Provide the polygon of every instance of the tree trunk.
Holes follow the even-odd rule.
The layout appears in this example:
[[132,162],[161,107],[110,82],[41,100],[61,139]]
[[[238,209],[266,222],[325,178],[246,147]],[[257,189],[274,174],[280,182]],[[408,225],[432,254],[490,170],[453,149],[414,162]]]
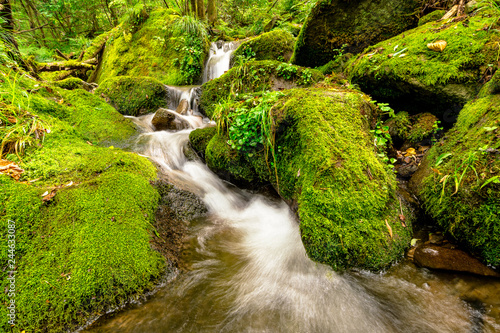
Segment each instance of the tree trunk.
[[205,18],[205,11],[204,0],[197,0],[197,15],[200,20],[204,20]]
[[207,9],[207,14],[209,22],[209,23],[213,25],[217,19],[217,7],[216,0],[208,0]]
[[39,64],[38,71],[53,71],[72,70],[85,69],[89,70],[90,69],[94,69],[97,63],[97,59],[93,58],[83,62],[72,61],[68,61],[49,63]]
[[3,20],[0,28],[6,29],[7,33],[4,37],[2,37],[5,41],[15,47],[16,51],[18,49],[18,45],[16,41],[13,36],[14,26],[14,21],[13,19],[11,5],[9,0],[0,0],[0,16]]

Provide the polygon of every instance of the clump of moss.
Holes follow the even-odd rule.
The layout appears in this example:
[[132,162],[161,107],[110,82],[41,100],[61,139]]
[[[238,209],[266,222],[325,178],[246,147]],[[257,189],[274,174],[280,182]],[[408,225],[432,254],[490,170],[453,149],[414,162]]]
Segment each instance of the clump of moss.
[[385,122],[385,125],[389,127],[389,134],[393,137],[397,137],[401,139],[406,140],[408,136],[409,131],[411,127],[411,119],[407,111],[401,111],[396,114],[395,117],[391,118]]
[[202,87],[202,94],[200,98],[200,106],[207,115],[211,118],[218,103],[227,99],[230,93],[237,94],[260,92],[267,90],[276,90],[287,89],[298,86],[309,86],[323,79],[323,74],[319,71],[275,61],[249,61],[240,66],[234,67],[220,77],[205,83]]
[[237,150],[231,148],[227,143],[229,139],[227,135],[217,134],[210,139],[205,151],[205,160],[208,167],[224,179],[231,182],[245,186],[253,185],[260,180],[252,166],[245,160],[244,156],[240,155]]
[[190,133],[189,138],[191,145],[196,152],[197,153],[203,156],[208,145],[213,136],[217,133],[217,129],[214,127],[207,127],[209,128],[197,129]]
[[446,11],[444,10],[436,10],[420,18],[418,22],[418,26],[421,26],[427,23],[441,19],[446,13]]
[[118,76],[104,80],[95,91],[96,95],[103,97],[119,112],[124,115],[136,116],[154,112],[159,108],[168,105],[168,92],[162,83],[153,78],[145,77]]
[[417,176],[424,181],[419,184],[417,179],[412,179],[420,190],[420,196],[424,206],[428,212],[446,232],[450,234],[476,254],[486,263],[495,266],[500,265],[500,200],[500,145],[499,135],[500,121],[500,94],[488,95],[489,86],[485,86],[479,98],[466,104],[460,113],[456,124],[446,135],[442,143],[433,146],[426,158],[425,169],[421,170]]
[[137,31],[122,27],[119,32],[110,36],[107,41],[100,67],[95,77],[95,81],[100,83],[106,79],[117,76],[147,76],[152,77],[165,84],[174,85],[192,84],[201,76],[204,62],[208,53],[208,44],[205,36],[199,32],[183,31],[176,24],[192,17],[180,17],[171,9],[156,9],[149,14],[149,18],[143,23]]
[[407,137],[408,140],[413,143],[416,143],[429,138],[435,133],[437,129],[437,125],[439,121],[437,117],[429,113],[422,113],[424,114],[419,114],[414,117],[413,123]]
[[[495,19],[486,8],[463,21],[454,22],[450,21],[431,22],[368,48],[360,55],[352,59],[346,70],[352,82],[358,84],[362,90],[368,93],[378,100],[384,100],[399,108],[416,113],[424,109],[439,116],[453,105],[462,105],[476,96],[481,84],[480,80],[489,64],[496,63],[498,49],[493,42],[499,38],[499,32],[487,29]],[[447,41],[447,47],[441,52],[431,50],[426,45],[439,40]]]
[[323,65],[338,55],[344,45],[346,45],[346,51],[350,53],[358,53],[368,46],[387,39],[417,25],[417,18],[415,14],[420,5],[419,1],[392,0],[380,2],[332,0],[321,0],[316,3],[303,26],[297,41],[292,59],[292,63],[303,66],[315,67]]
[[[267,110],[272,117],[275,141],[263,140],[272,144],[258,145],[251,151],[232,151],[224,134],[213,137],[206,150],[207,165],[225,170],[247,160],[246,174],[253,171],[248,180],[259,178],[270,182],[286,201],[297,204],[302,238],[308,255],[314,260],[331,265],[336,270],[352,267],[359,267],[374,270],[382,269],[402,256],[411,239],[411,217],[407,215],[406,228],[399,219],[400,206],[395,193],[395,177],[377,157],[369,127],[374,111],[366,96],[356,91],[348,91],[331,86],[323,89],[296,89],[286,90],[276,96],[275,103]],[[232,119],[231,114],[235,108],[229,106],[226,120]],[[218,128],[223,134],[226,128]],[[225,124],[229,128],[235,125]],[[409,214],[405,207],[404,214]]]
[[232,56],[234,58],[242,57],[247,58],[252,58],[256,60],[275,60],[288,62],[292,56],[295,40],[292,34],[286,31],[280,29],[264,33],[259,36],[244,42],[235,50]]

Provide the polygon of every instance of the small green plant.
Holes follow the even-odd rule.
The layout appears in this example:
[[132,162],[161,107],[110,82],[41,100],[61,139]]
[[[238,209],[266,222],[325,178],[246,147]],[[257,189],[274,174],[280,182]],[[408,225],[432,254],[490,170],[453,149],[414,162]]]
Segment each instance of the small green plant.
[[388,147],[392,142],[391,137],[389,133],[389,126],[383,126],[379,120],[376,125],[374,130],[369,131],[374,134],[374,144],[377,151],[377,155],[388,168],[393,169],[396,159],[388,157],[386,151]]
[[283,63],[281,63],[277,68],[277,74],[287,80],[292,80],[298,71],[298,67],[291,64]]
[[[460,165],[455,166],[455,169],[452,177],[454,185],[454,192],[450,195],[452,196],[458,193],[461,184],[468,171],[471,170],[474,172],[477,181],[479,181],[479,177],[475,166],[478,161],[477,152],[470,152]],[[445,188],[447,181],[451,178],[450,174],[446,174],[441,180],[443,184],[441,193],[440,202],[441,202],[444,196],[445,192]],[[437,158],[440,163],[445,158],[452,155],[445,154],[440,156],[441,158]]]
[[312,73],[309,69],[305,69],[300,73],[300,77],[297,83],[300,85],[307,85],[311,83],[312,83],[313,79],[312,78]]
[[443,129],[444,128],[440,126],[441,122],[442,121],[436,120],[433,124],[432,136],[431,139],[432,144],[435,144],[437,141],[437,137],[438,133],[442,131]]

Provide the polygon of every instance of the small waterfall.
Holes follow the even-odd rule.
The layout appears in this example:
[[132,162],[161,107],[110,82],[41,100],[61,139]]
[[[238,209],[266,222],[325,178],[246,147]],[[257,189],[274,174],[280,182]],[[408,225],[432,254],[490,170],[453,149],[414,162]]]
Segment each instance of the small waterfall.
[[169,102],[168,109],[176,110],[182,100],[185,100],[189,102],[189,109],[193,110],[193,114],[200,115],[199,110],[199,98],[201,91],[200,86],[184,86],[180,87],[172,86],[165,86],[169,93]]
[[239,46],[240,42],[224,42],[220,41],[212,44],[209,53],[209,58],[206,64],[203,75],[203,83],[207,82],[210,80],[220,77],[225,72],[230,69],[230,65],[231,55],[235,49]]

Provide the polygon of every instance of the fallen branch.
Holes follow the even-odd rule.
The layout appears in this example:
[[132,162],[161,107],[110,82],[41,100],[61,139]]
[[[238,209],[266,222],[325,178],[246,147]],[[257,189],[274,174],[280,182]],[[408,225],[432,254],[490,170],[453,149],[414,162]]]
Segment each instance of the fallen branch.
[[37,72],[48,71],[53,71],[74,70],[85,69],[89,70],[94,69],[97,60],[94,58],[88,60],[85,62],[79,62],[72,60],[73,61],[55,62],[52,63],[38,64]]

